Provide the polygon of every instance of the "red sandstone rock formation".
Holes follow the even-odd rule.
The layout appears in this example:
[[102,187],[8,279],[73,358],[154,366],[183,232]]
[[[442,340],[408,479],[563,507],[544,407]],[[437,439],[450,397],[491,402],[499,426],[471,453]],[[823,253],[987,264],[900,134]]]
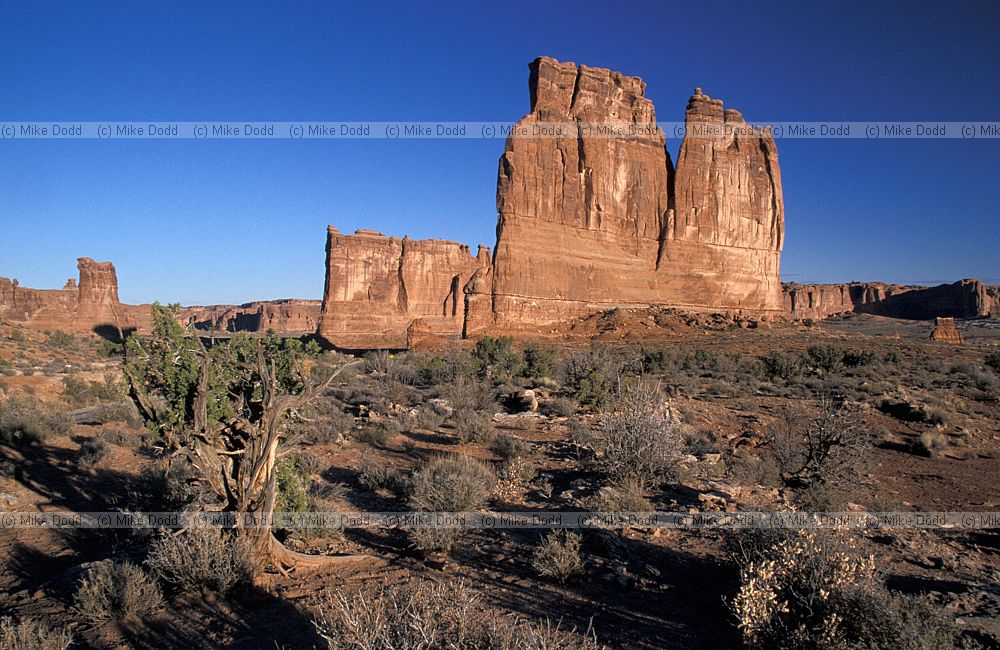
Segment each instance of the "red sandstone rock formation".
[[20,287],[16,279],[0,278],[0,318],[12,322],[39,329],[75,332],[93,332],[100,329],[112,332],[120,325],[125,329],[135,326],[133,318],[119,302],[117,279],[114,267],[110,262],[96,262],[88,258],[78,258],[78,268],[80,276],[79,284],[71,278],[61,290],[41,290]]
[[932,340],[956,344],[962,344],[964,339],[961,334],[957,329],[955,325],[955,319],[951,317],[939,317],[935,319],[935,327],[931,334],[930,339]]
[[486,260],[481,249],[479,258],[471,256],[468,246],[444,240],[416,240],[393,238],[368,230],[359,230],[353,235],[344,235],[331,225],[328,229],[327,252],[327,274],[318,333],[333,345],[348,348],[375,347],[402,348],[406,346],[406,331],[411,321],[420,317],[436,334],[456,336],[462,332],[464,309],[462,288]]
[[200,307],[187,307],[182,310],[181,315],[184,321],[193,321],[195,329],[224,332],[264,332],[271,330],[283,335],[303,335],[315,333],[318,328],[321,302],[317,300],[307,300],[287,299],[284,300],[253,302],[237,306],[231,305],[219,305]]
[[863,283],[804,285],[791,283],[784,286],[784,307],[793,319],[821,319],[833,315],[852,312],[865,313],[902,319],[927,320],[941,316],[964,318],[988,317],[999,308],[988,287],[978,280],[968,279],[954,283],[930,287],[893,285],[882,283]]
[[[776,148],[768,130],[748,126],[737,111],[723,111],[722,103],[695,91],[686,113],[688,132],[682,145],[676,177],[661,131],[657,130],[654,108],[638,78],[541,57],[530,65],[531,112],[520,121],[507,141],[499,166],[497,198],[499,221],[493,269],[481,271],[468,288],[466,334],[532,328],[614,306],[668,305],[760,315],[782,313],[779,258],[783,240],[783,204]],[[629,137],[591,137],[596,125],[611,124],[637,135]],[[556,125],[564,131],[548,138],[517,137]]]
[[[783,240],[783,204],[776,149],[768,130],[748,126],[737,111],[723,111],[722,103],[695,91],[686,113],[688,127],[676,176],[643,81],[614,72],[541,57],[529,65],[530,112],[515,125],[499,164],[497,192],[497,245],[492,257],[481,247],[475,263],[453,257],[458,244],[410,242],[409,247],[426,246],[424,265],[434,271],[402,280],[400,269],[406,266],[407,242],[367,232],[346,237],[333,230],[328,237],[327,285],[319,332],[329,341],[347,347],[401,345],[407,324],[415,317],[425,318],[434,333],[474,335],[531,329],[612,307],[667,305],[761,316],[783,314],[778,262]],[[465,305],[453,289],[457,277]]]

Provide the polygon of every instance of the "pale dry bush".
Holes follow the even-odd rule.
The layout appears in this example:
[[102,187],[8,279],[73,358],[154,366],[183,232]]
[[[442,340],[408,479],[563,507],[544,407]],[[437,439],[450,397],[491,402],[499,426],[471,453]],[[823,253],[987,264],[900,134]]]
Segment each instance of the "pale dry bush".
[[751,647],[774,648],[830,647],[841,635],[842,618],[834,607],[835,595],[844,589],[877,581],[873,557],[860,554],[850,541],[814,531],[803,531],[790,535],[762,553],[759,557],[740,569],[741,586],[732,604],[744,640]]
[[[410,481],[410,504],[416,510],[426,512],[467,512],[479,509],[491,498],[497,479],[493,470],[483,462],[466,456],[440,457],[431,460],[421,469],[414,473]],[[418,550],[427,552],[438,551],[449,552],[461,531],[455,528],[414,528],[409,531],[410,540]]]
[[556,530],[546,535],[533,553],[531,563],[533,568],[542,576],[553,579],[561,584],[565,583],[577,577],[582,573],[584,564],[581,552],[581,536],[577,533],[566,530]]
[[30,619],[22,619],[16,622],[10,617],[0,618],[0,647],[4,650],[64,650],[72,644],[73,638],[69,631],[61,627],[48,627],[37,621]]
[[803,415],[787,417],[769,433],[769,445],[774,454],[782,480],[789,486],[808,486],[820,483],[838,484],[857,479],[870,463],[872,442],[869,432],[859,418],[842,405],[831,399],[823,399],[820,403],[819,414],[811,418]]
[[658,385],[645,382],[638,382],[619,386],[614,410],[604,414],[602,420],[605,436],[603,448],[608,473],[614,480],[631,479],[655,484],[674,478],[683,441],[677,419],[670,409]]
[[77,610],[85,620],[95,623],[107,620],[120,620],[132,616],[140,617],[159,608],[163,602],[162,596],[156,584],[142,569],[128,562],[120,563],[105,562],[88,571],[81,581],[74,598]]
[[180,536],[168,534],[154,542],[146,563],[156,576],[166,583],[185,593],[207,589],[221,593],[226,593],[243,584],[248,584],[252,579],[254,568],[252,547],[238,532],[211,528],[192,528]]
[[484,463],[468,456],[455,456],[434,458],[412,476],[410,504],[418,510],[433,512],[464,512],[476,510],[484,505],[490,497],[496,477],[492,469]]
[[426,582],[411,586],[383,587],[377,590],[348,595],[339,592],[331,596],[321,605],[314,623],[331,650],[594,650],[600,648],[591,634],[579,635],[547,622],[541,625],[511,618],[483,606],[476,594],[463,583],[435,583]]

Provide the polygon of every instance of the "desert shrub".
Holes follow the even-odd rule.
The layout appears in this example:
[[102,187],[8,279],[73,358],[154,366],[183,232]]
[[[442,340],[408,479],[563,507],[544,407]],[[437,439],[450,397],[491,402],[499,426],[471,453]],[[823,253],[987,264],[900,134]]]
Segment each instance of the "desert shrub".
[[558,358],[556,350],[551,346],[535,341],[526,341],[522,347],[524,366],[523,375],[528,378],[536,379],[547,377],[552,377],[555,373]]
[[55,348],[66,348],[72,346],[76,341],[76,337],[61,330],[54,330],[56,331],[46,333],[47,338],[45,343]]
[[227,593],[240,586],[251,583],[254,568],[253,553],[250,543],[236,530],[223,530],[215,528],[190,528],[181,536],[167,534],[154,542],[146,562],[151,571],[162,581],[184,594],[206,589],[220,593]]
[[[492,470],[482,462],[466,456],[434,458],[413,475],[410,482],[410,504],[415,510],[427,512],[458,512],[473,511],[483,506],[491,496],[497,478]],[[460,532],[457,528],[427,527],[410,529],[409,534],[411,542],[422,551],[449,551]]]
[[77,457],[78,464],[84,467],[92,467],[98,464],[107,457],[111,455],[111,448],[106,442],[98,438],[87,440],[81,444]]
[[177,461],[164,468],[158,467],[146,467],[130,483],[128,489],[128,508],[143,512],[165,512],[198,510],[217,504],[216,497],[198,476],[189,462]]
[[727,449],[722,458],[724,463],[725,477],[737,485],[764,485],[779,486],[783,484],[780,478],[778,466],[773,453],[753,454],[748,455],[731,453]]
[[798,533],[791,529],[765,526],[761,527],[736,528],[723,531],[723,546],[730,561],[739,569],[745,569],[751,565],[763,562],[772,557],[775,553],[774,549]]
[[841,367],[843,359],[843,351],[831,346],[814,345],[807,350],[805,357],[807,362],[818,369],[828,372],[831,372]]
[[509,460],[525,456],[531,452],[531,448],[530,444],[518,437],[507,434],[502,434],[495,439],[491,445],[491,451],[504,460]]
[[838,637],[830,644],[831,650],[845,648],[863,648],[867,650],[935,650],[959,647],[956,643],[957,631],[942,609],[930,605],[925,598],[892,593],[879,583],[851,585],[834,591],[828,603],[832,618],[836,616]]
[[428,387],[469,380],[477,371],[478,364],[471,354],[454,347],[443,354],[438,355],[421,352],[412,352],[407,354],[408,363],[413,367],[414,383],[421,386]]
[[374,422],[370,422],[365,426],[353,432],[353,436],[355,440],[378,447],[385,447],[392,438],[403,431],[403,426],[398,420],[392,419],[384,419]]
[[651,350],[644,350],[642,353],[642,365],[644,372],[652,374],[664,374],[668,373],[673,369],[675,358],[673,351],[666,349],[655,349]]
[[495,475],[488,465],[471,457],[461,455],[434,458],[412,476],[410,502],[415,509],[432,512],[456,512],[473,511],[483,506],[489,498],[495,479]]
[[309,511],[309,480],[307,475],[299,465],[294,457],[284,457],[275,464],[276,482],[276,490],[274,512],[302,513]]
[[315,444],[325,444],[339,441],[344,437],[350,434],[355,424],[355,417],[351,414],[342,410],[331,401],[318,402],[312,421],[306,425],[305,438]]
[[105,339],[101,339],[94,348],[98,356],[108,358],[119,356],[123,353],[123,345]]
[[437,412],[432,408],[427,408],[424,407],[417,409],[413,419],[414,428],[428,430],[432,431],[437,429],[443,424],[445,417]]
[[85,620],[96,623],[106,620],[119,620],[131,616],[141,617],[159,608],[162,604],[162,596],[155,582],[140,568],[128,562],[120,563],[104,562],[89,570],[82,579],[74,597],[75,607]]
[[329,463],[325,461],[318,455],[307,450],[301,449],[294,451],[291,455],[297,467],[307,476],[312,476],[320,474],[329,467]]
[[496,436],[496,430],[490,413],[470,408],[455,409],[452,419],[456,435],[461,442],[466,443],[474,442],[483,443],[491,443]]
[[765,557],[741,567],[740,576],[741,586],[732,604],[744,640],[750,647],[795,649],[814,647],[831,647],[834,641],[841,639],[843,622],[836,611],[834,594],[846,588],[874,582],[876,577],[873,557],[860,555],[848,541],[812,530],[791,535],[766,551]]
[[1000,351],[994,351],[988,354],[987,354],[984,360],[985,364],[995,372],[1000,374]]
[[578,533],[567,530],[554,530],[543,538],[532,554],[531,565],[541,576],[553,579],[561,584],[565,583],[579,576],[583,570],[583,561],[580,548],[582,539]]
[[763,379],[774,381],[779,379],[783,380],[787,380],[801,374],[803,370],[803,364],[801,358],[797,356],[786,356],[776,352],[772,352],[767,355],[758,357],[758,369],[757,374]]
[[388,464],[364,458],[358,469],[358,481],[365,488],[373,491],[382,490],[393,492],[400,492],[407,482],[401,472],[396,468]]
[[622,362],[609,347],[594,345],[588,349],[574,352],[564,362],[562,372],[564,383],[572,390],[574,398],[582,404],[595,407],[605,406],[610,400],[622,370]]
[[454,411],[469,410],[486,412],[491,415],[497,412],[496,393],[488,383],[479,381],[466,381],[462,380],[450,385],[444,394]]
[[69,432],[72,424],[69,418],[63,413],[44,405],[29,397],[13,397],[0,403],[0,443],[9,444],[39,442],[51,435],[64,435]]
[[62,385],[62,391],[64,399],[70,405],[79,407],[107,402],[125,402],[128,398],[125,384],[113,374],[108,373],[99,381],[86,381],[74,375],[69,375],[63,378]]
[[671,412],[658,385],[645,382],[635,382],[622,385],[617,392],[616,409],[603,414],[602,421],[605,435],[604,444],[604,456],[608,474],[615,480],[626,478],[655,483],[672,478],[675,473],[681,441],[677,420]]
[[914,451],[919,454],[930,457],[936,456],[942,451],[948,447],[949,443],[948,437],[943,433],[936,431],[925,431],[914,441],[913,446]]
[[142,426],[143,421],[135,407],[133,405],[125,403],[109,403],[97,406],[94,410],[92,415],[93,421],[99,424],[105,424],[115,422],[125,423],[132,427],[137,427]]
[[432,650],[440,648],[455,650],[596,650],[600,647],[591,634],[577,635],[574,630],[565,631],[550,623],[534,624],[521,620],[511,620],[484,606],[478,596],[462,582],[422,582],[415,585],[396,586],[355,594],[336,592],[321,604],[314,623],[319,633],[327,642],[329,650]]
[[142,444],[141,435],[135,430],[117,426],[103,428],[96,434],[96,438],[110,444],[133,449],[138,447]]
[[861,421],[845,407],[827,398],[820,403],[819,414],[813,417],[799,416],[788,416],[768,433],[768,441],[778,465],[782,480],[789,486],[807,486],[822,482],[835,483],[857,479],[871,461],[871,437]]
[[537,468],[535,464],[522,457],[517,457],[499,463],[496,468],[496,480],[491,494],[496,500],[511,503],[520,502],[529,485],[537,477]]
[[36,620],[24,619],[15,622],[14,618],[6,617],[0,620],[0,648],[7,650],[64,650],[72,644],[73,636],[67,629],[60,627],[49,627]]
[[578,406],[575,400],[567,397],[556,397],[546,405],[545,410],[551,414],[558,417],[571,417],[576,413]]
[[612,485],[601,488],[597,493],[585,500],[584,504],[587,509],[594,512],[614,513],[635,512],[652,512],[654,509],[650,501],[645,498],[646,486],[646,481],[627,476],[615,481]]
[[482,378],[491,379],[499,383],[506,383],[521,375],[526,368],[524,359],[514,346],[512,338],[508,337],[493,338],[488,336],[478,340],[472,355],[477,364],[477,374]]

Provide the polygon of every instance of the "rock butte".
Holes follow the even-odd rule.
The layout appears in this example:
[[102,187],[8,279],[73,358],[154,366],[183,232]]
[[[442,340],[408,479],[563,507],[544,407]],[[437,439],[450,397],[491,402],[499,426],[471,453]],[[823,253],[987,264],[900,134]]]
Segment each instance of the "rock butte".
[[[564,136],[537,138],[509,136],[499,164],[497,188],[497,242],[492,257],[483,245],[474,259],[463,245],[439,240],[416,241],[386,237],[368,230],[345,236],[331,226],[328,233],[326,286],[318,334],[340,347],[399,347],[411,320],[421,317],[436,335],[525,332],[602,309],[661,305],[766,317],[785,315],[779,271],[785,217],[776,147],[768,129],[747,126],[741,115],[696,89],[686,109],[687,130],[675,170],[640,78],[541,57],[529,65],[530,113],[518,122],[518,128],[541,124],[612,124],[630,127],[640,135],[627,137],[583,137],[575,127]],[[746,133],[739,138],[723,126],[738,127]]]
[[943,342],[957,344],[963,343],[963,336],[956,327],[954,318],[950,317],[939,317],[935,319],[935,326],[929,339]]

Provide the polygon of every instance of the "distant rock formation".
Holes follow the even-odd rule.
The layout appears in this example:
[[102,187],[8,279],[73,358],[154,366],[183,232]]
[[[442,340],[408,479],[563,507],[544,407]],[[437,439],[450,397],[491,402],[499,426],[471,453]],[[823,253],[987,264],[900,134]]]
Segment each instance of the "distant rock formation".
[[956,344],[962,344],[964,339],[956,327],[954,318],[950,317],[939,317],[935,319],[935,327],[931,334],[930,339],[932,340]]
[[854,312],[911,320],[929,320],[936,317],[969,318],[989,317],[1000,312],[994,290],[976,279],[966,279],[953,283],[931,287],[895,285],[875,282],[863,283],[803,285],[792,283],[784,285],[784,307],[793,319],[822,319],[833,315]]
[[78,260],[79,282],[71,278],[62,289],[48,290],[21,287],[16,279],[0,277],[0,319],[42,330],[77,332],[94,332],[103,328],[113,332],[120,324],[123,329],[135,328],[136,324],[133,314],[119,302],[117,277],[113,263],[96,261],[81,256]]
[[[481,247],[475,263],[457,262],[442,241],[427,252],[429,267],[447,269],[401,283],[395,270],[405,260],[403,241],[362,231],[351,237],[332,231],[328,238],[327,284],[319,333],[335,345],[381,347],[404,341],[405,328],[413,318],[425,318],[435,334],[469,336],[530,330],[604,309],[661,305],[766,317],[784,315],[779,272],[784,230],[784,211],[776,148],[769,130],[748,126],[737,111],[727,110],[697,89],[686,110],[687,129],[676,174],[642,80],[615,72],[540,57],[529,65],[530,112],[512,129],[499,164],[497,188],[497,243],[492,257]],[[427,295],[427,303],[416,308],[409,294]],[[449,280],[458,277],[461,296],[456,299]]]
[[461,333],[464,319],[464,297],[462,290],[475,272],[488,263],[488,251],[480,249],[478,257],[472,257],[468,246],[444,240],[415,240],[387,236],[370,230],[360,230],[352,235],[344,235],[331,225],[327,239],[327,273],[318,334],[332,344],[344,348],[405,348],[407,328],[414,319],[422,319],[435,334],[457,336]]
[[321,304],[319,300],[286,299],[282,300],[251,302],[236,306],[232,305],[222,305],[189,307],[183,308],[181,313],[184,320],[193,322],[194,327],[199,330],[225,332],[265,332],[270,330],[287,335],[301,335],[314,334],[318,328]]

